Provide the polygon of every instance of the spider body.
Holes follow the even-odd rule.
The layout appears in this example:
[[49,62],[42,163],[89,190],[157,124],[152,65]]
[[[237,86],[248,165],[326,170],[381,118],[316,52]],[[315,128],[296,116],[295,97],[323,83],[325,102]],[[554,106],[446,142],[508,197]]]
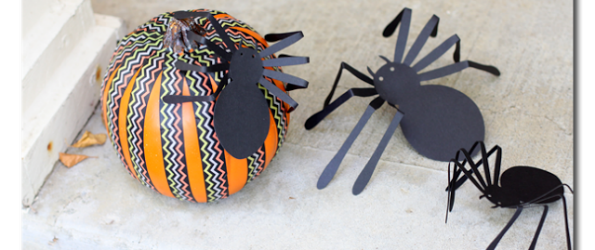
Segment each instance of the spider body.
[[[564,190],[562,187],[563,183],[557,176],[547,171],[541,169],[528,166],[515,166],[504,171],[500,177],[500,185],[494,185],[487,187],[485,191],[487,199],[495,205],[502,207],[515,207],[528,202],[537,200],[535,204],[546,204],[559,200],[563,194]],[[544,200],[538,200],[542,195],[549,192],[552,197]]]
[[[393,106],[397,106],[399,111],[405,114],[400,122],[401,128],[406,139],[417,152],[432,159],[444,161],[450,158],[453,150],[466,143],[467,145],[484,138],[485,133],[483,117],[477,105],[467,96],[456,89],[440,85],[421,85],[420,77],[412,67],[398,63],[388,62],[374,74],[374,86],[380,97]],[[443,137],[452,138],[460,138],[444,140]]]
[[[231,149],[230,153],[238,158],[246,158],[255,152],[263,143],[268,134],[270,121],[269,110],[268,104],[261,91],[256,85],[263,72],[262,60],[258,54],[254,49],[243,48],[239,48],[232,56],[229,69],[229,76],[230,82],[226,88],[219,95],[215,107],[214,124],[224,147]],[[237,124],[241,124],[244,129],[238,129]],[[233,148],[236,145],[244,145],[241,147]]]
[[[543,205],[544,209],[541,219],[529,249],[534,249],[539,235],[547,214],[548,208],[547,204],[561,200],[563,201],[566,227],[567,247],[571,249],[565,198],[564,197],[564,185],[573,191],[555,175],[545,170],[528,166],[514,166],[500,174],[502,149],[496,145],[488,153],[483,142],[477,141],[469,151],[473,151],[479,144],[481,155],[481,159],[475,163],[467,150],[461,148],[449,164],[449,176],[447,214],[452,211],[454,204],[455,192],[466,180],[470,180],[482,193],[480,198],[485,198],[494,204],[493,208],[499,207],[516,209],[515,213],[502,231],[492,242],[487,249],[494,249],[507,231],[518,217],[524,208],[536,205]],[[495,167],[492,174],[489,166],[488,158],[496,152]],[[450,163],[454,163],[453,178],[450,178]],[[462,162],[458,160],[461,152],[464,158]],[[481,173],[483,168],[483,177]],[[493,173],[493,181],[491,176]]]
[[[330,113],[353,96],[365,97],[379,95],[370,104],[342,146],[320,176],[317,185],[319,189],[326,187],[335,174],[342,160],[374,111],[386,102],[398,110],[376,149],[354,184],[352,192],[356,195],[362,192],[370,179],[381,155],[399,124],[407,140],[418,153],[431,159],[448,162],[452,153],[464,146],[483,139],[485,134],[483,118],[476,104],[467,96],[452,88],[439,85],[421,85],[421,81],[427,81],[455,73],[469,67],[485,71],[498,76],[500,73],[497,68],[469,61],[460,61],[460,40],[457,35],[453,35],[427,55],[414,64],[413,63],[428,38],[437,35],[439,18],[434,15],[427,23],[408,52],[404,57],[412,10],[405,8],[385,29],[383,35],[387,37],[394,33],[398,25],[401,24],[397,40],[393,61],[381,56],[386,63],[375,72],[368,68],[371,78],[345,63],[342,64],[331,90],[325,101],[323,109],[306,120],[305,129],[312,129]],[[352,88],[331,103],[331,99],[337,86],[344,68],[361,80],[373,86],[372,88]],[[445,53],[455,44],[454,64],[426,72],[420,72]]]

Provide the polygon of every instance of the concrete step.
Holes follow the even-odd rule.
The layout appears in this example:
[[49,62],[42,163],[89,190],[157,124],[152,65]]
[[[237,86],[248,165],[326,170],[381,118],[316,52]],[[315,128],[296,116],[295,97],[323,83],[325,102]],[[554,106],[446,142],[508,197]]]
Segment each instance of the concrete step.
[[26,0],[23,5],[28,11],[23,12],[22,63],[21,87],[23,93],[28,93],[22,97],[22,111],[28,110],[39,94],[44,93],[46,88],[54,88],[47,84],[47,80],[51,77],[65,59],[65,55],[69,55],[82,38],[95,26],[95,21],[90,0],[76,0],[50,1]]
[[[59,152],[63,152],[73,141],[85,123],[99,101],[101,82],[117,41],[124,33],[124,25],[120,18],[94,14],[94,24],[77,44],[73,44],[71,50],[56,67],[51,76],[44,81],[38,95],[31,100],[30,108],[23,109],[21,124],[22,129],[21,133],[22,141],[21,153],[22,169],[22,202],[24,206],[30,205],[33,199],[58,158]],[[22,91],[23,99],[32,93]]]

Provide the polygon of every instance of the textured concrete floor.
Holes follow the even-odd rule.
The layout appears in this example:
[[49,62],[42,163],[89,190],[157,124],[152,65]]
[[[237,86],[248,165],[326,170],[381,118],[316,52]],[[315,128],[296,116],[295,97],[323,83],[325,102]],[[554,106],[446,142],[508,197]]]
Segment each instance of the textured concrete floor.
[[[509,209],[491,209],[491,202],[477,199],[480,193],[472,184],[464,185],[458,193],[454,210],[445,225],[447,164],[422,158],[407,142],[399,128],[391,140],[369,184],[360,196],[352,196],[351,186],[372,154],[396,111],[385,105],[374,114],[349,152],[335,177],[326,189],[317,190],[315,186],[321,172],[339,148],[367,106],[370,98],[353,99],[338,109],[312,130],[306,131],[303,126],[306,119],[320,109],[343,60],[364,73],[367,65],[374,71],[384,63],[377,55],[393,55],[396,36],[387,39],[381,36],[382,29],[406,6],[413,10],[408,48],[433,13],[441,18],[438,36],[427,41],[420,58],[456,32],[461,39],[461,58],[496,66],[502,73],[500,78],[472,69],[424,83],[453,87],[469,96],[480,108],[486,124],[486,144],[490,147],[498,143],[503,149],[503,169],[516,165],[528,165],[545,169],[557,175],[565,183],[573,186],[573,7],[570,1],[412,1],[258,1],[259,5],[245,1],[96,1],[92,4],[95,12],[124,18],[129,31],[160,13],[184,9],[205,8],[222,10],[248,23],[262,34],[302,30],[306,37],[282,53],[311,57],[310,64],[284,68],[285,72],[308,79],[310,88],[292,92],[292,97],[301,104],[293,114],[286,142],[265,172],[239,192],[224,200],[210,204],[195,204],[168,198],[146,188],[127,174],[110,144],[83,149],[74,149],[68,152],[97,156],[69,169],[58,163],[33,205],[22,214],[23,247],[27,249],[61,248],[66,249],[302,249],[479,249],[487,247],[515,212]],[[525,249],[529,246],[543,209],[537,207],[525,210],[500,243],[499,249]],[[564,234],[563,205],[559,202],[552,204],[536,249],[564,249],[566,242]],[[338,92],[366,85],[349,74],[343,74]],[[96,113],[85,129],[97,133],[106,131]],[[451,64],[451,56],[445,55],[427,68],[432,69]],[[574,215],[574,196],[567,193],[571,234]]]

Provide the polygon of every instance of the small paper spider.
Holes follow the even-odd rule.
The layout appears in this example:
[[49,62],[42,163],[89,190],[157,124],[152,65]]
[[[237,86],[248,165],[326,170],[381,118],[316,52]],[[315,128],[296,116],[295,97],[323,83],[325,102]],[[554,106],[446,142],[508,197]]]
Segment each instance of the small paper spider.
[[[354,195],[361,193],[367,184],[386,146],[400,123],[403,133],[408,141],[418,153],[431,159],[448,162],[452,153],[462,147],[484,138],[484,122],[479,109],[471,99],[464,94],[450,87],[439,85],[421,85],[420,82],[435,79],[458,72],[468,67],[479,69],[498,76],[500,73],[497,68],[469,61],[459,62],[460,54],[460,38],[456,35],[452,36],[411,67],[414,60],[421,50],[429,36],[436,36],[439,19],[435,14],[425,26],[403,60],[411,18],[411,9],[405,8],[384,30],[383,35],[389,38],[401,22],[393,62],[383,56],[379,56],[387,63],[375,72],[368,68],[368,72],[374,77],[369,77],[343,62],[330,92],[324,103],[324,109],[311,116],[305,123],[306,130],[312,129],[329,114],[353,96],[366,97],[378,95],[370,104],[344,143],[322,173],[317,184],[318,189],[325,188],[332,179],[345,155],[373,113],[386,102],[398,110],[375,151],[354,184],[352,191]],[[361,80],[373,86],[369,88],[352,88],[331,103],[330,101],[338,84],[343,68]],[[422,73],[418,73],[436,60],[455,44],[454,64]]]
[[[480,199],[485,197],[494,204],[493,208],[499,207],[506,208],[516,208],[516,212],[507,224],[486,249],[490,250],[494,249],[507,231],[519,216],[523,209],[535,205],[543,205],[544,209],[542,216],[529,249],[534,249],[548,211],[548,204],[562,199],[566,226],[567,248],[571,249],[566,200],[564,196],[564,185],[573,192],[567,184],[563,184],[557,176],[545,170],[527,166],[515,166],[508,169],[500,175],[502,150],[497,144],[488,153],[483,142],[477,141],[470,150],[460,149],[449,163],[448,178],[448,196],[446,220],[454,205],[455,191],[460,186],[468,179],[482,192]],[[479,145],[480,146],[481,158],[478,162],[474,162],[469,153]],[[496,156],[492,182],[488,158],[496,151]],[[453,178],[451,179],[450,163],[454,163]],[[485,178],[480,174],[479,168],[482,164]],[[464,155],[464,160],[459,163],[459,153]],[[470,169],[464,167],[468,162]],[[465,175],[460,176],[461,172]]]

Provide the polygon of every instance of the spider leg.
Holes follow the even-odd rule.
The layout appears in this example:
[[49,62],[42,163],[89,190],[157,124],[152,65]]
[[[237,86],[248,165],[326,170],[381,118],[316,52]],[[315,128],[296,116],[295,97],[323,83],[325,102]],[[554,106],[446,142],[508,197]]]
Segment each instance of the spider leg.
[[210,102],[215,100],[215,96],[214,95],[204,96],[194,96],[174,95],[168,95],[163,97],[163,101],[166,103],[174,103],[195,102]]
[[403,12],[407,11],[411,12],[411,9],[407,8],[404,8],[395,18],[395,19],[388,24],[383,31],[383,36],[385,37],[389,37],[395,32],[398,25],[401,21],[403,14]]
[[[308,63],[310,62],[310,58],[308,57],[292,56],[284,54],[279,54],[279,56],[275,59],[270,59],[262,62],[264,66],[268,66],[266,65],[271,64],[267,61],[287,58],[295,58],[295,59],[291,59],[291,61],[277,61],[281,65],[273,65],[276,66],[283,66],[301,64]],[[301,89],[306,87],[308,86],[293,84],[295,83],[287,83],[287,85],[285,88],[286,91],[290,91],[296,89]]]
[[459,37],[455,34],[446,40],[414,65],[412,68],[417,72],[422,70],[436,60],[450,49],[453,45],[457,44],[455,50],[453,57],[455,62],[459,62],[460,54],[460,41]]
[[[447,221],[449,211],[452,211],[454,205],[456,189],[458,188],[457,184],[463,180],[463,182],[468,179],[467,174],[472,175],[470,174],[474,173],[472,169],[468,170],[464,169],[465,164],[467,163],[467,159],[463,159],[463,163],[459,163],[458,161],[461,150],[458,150],[455,157],[449,161],[448,170],[448,179],[449,183],[446,189],[448,193],[447,206],[447,212],[445,220],[445,224]],[[453,176],[452,180],[450,177],[450,164],[454,161]],[[472,180],[477,187],[483,194],[484,192],[476,182],[473,178]],[[472,152],[478,144],[477,142],[470,148]],[[465,174],[457,182],[458,177],[461,173],[462,172]],[[458,171],[457,168],[461,168]]]
[[[451,163],[449,160],[448,171],[448,184],[449,182],[447,189],[448,193],[447,198],[447,205],[446,210],[445,223],[447,223],[448,215],[450,209],[451,212],[452,208],[451,201],[451,197],[454,190],[455,189],[451,188],[453,182],[451,178],[450,171],[451,167]],[[454,200],[453,198],[453,202],[454,204]],[[456,164],[455,167],[456,169]],[[451,191],[452,189],[453,191]]]
[[334,110],[354,96],[365,97],[373,96],[378,94],[374,88],[352,88],[347,91],[330,104],[317,113],[313,115],[306,121],[305,126],[306,129],[309,130],[313,128],[329,114],[334,111]]
[[173,17],[179,20],[182,19],[188,18],[205,17],[211,13],[207,12],[201,12],[183,11],[177,11],[171,13]]
[[[494,174],[494,180],[493,185],[497,185],[499,180],[501,161],[501,153],[502,149],[498,146],[496,145],[487,153],[487,157],[485,158],[489,158],[494,152],[497,152],[496,157],[495,167]],[[455,178],[453,179],[458,181],[454,184],[454,188],[457,189],[467,180],[467,176],[463,175],[460,179]],[[480,161],[477,163],[477,167],[481,166],[483,163],[483,161]],[[458,174],[462,171],[458,170],[455,174],[458,178]],[[470,151],[471,152],[473,152],[474,148],[473,146]],[[458,159],[458,153],[457,151],[457,155],[455,159]],[[473,171],[471,168],[470,172],[473,173]],[[474,145],[474,146],[477,145],[477,141]],[[463,166],[466,161],[466,159],[463,163]],[[446,190],[447,192],[448,190],[448,186]]]
[[[454,170],[453,168],[454,176],[451,182],[449,178],[449,184],[445,190],[449,192],[449,196],[448,211],[452,211],[454,205],[456,189],[459,187],[454,185],[457,184],[462,180],[464,181],[468,179],[468,175],[470,177],[474,185],[485,195],[485,192],[477,182],[477,181],[470,175],[474,173],[472,168],[468,170],[464,168],[464,167],[467,162],[467,159],[463,160],[462,164],[458,162],[458,158],[460,150],[456,153],[456,158],[451,159],[449,163],[449,170],[450,168],[450,163],[453,162],[455,163]],[[462,171],[465,174],[460,178],[459,182],[455,182]],[[473,149],[477,144],[474,144]],[[456,170],[458,166],[459,170]],[[450,175],[450,169],[449,172]]]
[[433,15],[431,19],[427,23],[418,36],[416,40],[410,49],[405,58],[403,63],[408,66],[412,63],[419,53],[423,47],[427,40],[429,36],[435,37],[437,34],[439,19],[436,15]]
[[224,75],[223,80],[222,78],[221,83],[213,94],[206,96],[194,96],[174,95],[170,95],[164,96],[162,100],[166,103],[174,103],[195,102],[209,102],[214,101],[217,99],[216,98],[227,83],[227,75]]
[[352,189],[352,194],[357,195],[361,193],[369,181],[373,173],[382,154],[404,115],[401,111],[397,109],[397,112],[391,122],[388,128],[372,156],[356,180]]
[[461,62],[455,63],[447,66],[430,71],[419,74],[420,81],[426,81],[446,76],[460,71],[466,68],[470,67],[482,70],[490,73],[494,75],[499,76],[500,74],[499,70],[492,66],[488,66],[480,64],[470,61],[463,61]]
[[[309,83],[307,81],[297,77],[277,71],[272,70],[264,69],[262,73],[265,76],[284,82],[289,83],[287,84],[295,87],[293,88],[305,88],[307,87]],[[263,63],[265,62],[267,61],[263,61]],[[281,58],[284,59],[286,58]]]
[[265,35],[264,38],[266,41],[271,42],[275,42],[284,39],[293,35],[299,32],[287,32],[283,33],[270,33]]
[[282,57],[274,59],[271,59],[263,61],[263,66],[266,67],[285,66],[294,65],[305,64],[309,63],[309,57],[304,57],[290,56],[288,57]]
[[497,245],[504,235],[512,225],[519,216],[523,209],[523,207],[522,206],[518,206],[516,211],[513,216],[507,224],[502,230],[499,234],[491,243],[488,247],[487,250],[494,250]]
[[385,101],[380,97],[376,97],[370,104],[348,137],[339,150],[333,158],[325,168],[318,180],[317,185],[317,189],[322,189],[327,186],[334,176],[347,152],[373,113],[384,104]]
[[[535,203],[555,197],[559,197],[562,199],[564,211],[564,216],[565,220],[566,230],[567,246],[568,250],[572,249],[571,248],[571,242],[569,229],[568,222],[567,203],[565,198],[564,195],[558,194],[550,196],[542,197],[539,200],[535,201]],[[557,189],[557,187],[552,190],[552,191]],[[562,184],[565,185],[567,184]]]
[[404,8],[391,23],[388,24],[383,32],[383,37],[388,37],[393,34],[400,22],[401,23],[401,27],[398,34],[397,39],[394,55],[394,62],[400,63],[403,57],[407,41],[410,26],[411,18],[411,9],[407,8]]
[[206,67],[193,64],[186,63],[178,60],[174,64],[175,67],[180,70],[187,71],[195,71],[204,73],[209,72],[224,71],[229,69],[229,64],[227,63],[216,64],[209,66]]
[[541,218],[536,231],[534,237],[530,246],[529,250],[534,250],[541,230],[548,212],[548,206],[546,205],[544,205],[544,210]]
[[[325,100],[323,107],[324,107],[328,106],[335,91],[342,74],[342,70],[345,69],[347,70],[359,79],[373,86],[375,81],[364,74],[358,71],[343,61],[340,65],[340,68],[334,82],[333,87],[332,87],[330,92]],[[369,67],[368,70],[370,71]]]
[[494,172],[494,185],[498,185],[501,168],[502,150],[503,149],[499,146],[497,145],[493,147],[488,154],[488,158],[494,151],[496,152],[496,156]]
[[[477,166],[474,162],[470,155],[465,149],[461,149],[462,152],[467,159],[468,162],[471,168],[477,177],[477,179],[483,188],[482,190],[485,190],[487,186],[484,180],[479,171]],[[468,178],[472,178],[472,176],[468,175],[467,174]]]
[[[455,189],[458,189],[463,183],[467,181],[468,177],[464,175],[459,179],[454,179],[453,177],[453,181],[456,180],[456,183],[453,185],[451,186]],[[450,190],[449,189],[449,187],[447,187],[446,191]],[[460,170],[456,172],[459,173],[462,171]],[[471,173],[474,173],[472,172],[474,171],[470,170]],[[458,178],[458,175],[457,176]]]
[[568,250],[571,250],[571,242],[569,230],[568,223],[567,206],[566,200],[564,196],[562,196],[562,199],[564,207],[564,211],[565,221],[566,228],[567,246]]
[[[453,188],[456,190],[460,185],[458,185],[460,181],[464,179],[465,180],[467,179],[465,175],[462,176],[460,180],[459,177],[460,173],[461,175],[461,170],[456,170],[456,164],[455,167],[453,170],[453,177],[451,180],[449,176],[449,185],[446,189],[445,191],[449,191],[452,187]],[[461,150],[458,150],[455,156],[454,160],[458,160],[459,159],[460,151]],[[466,163],[466,159],[463,159],[463,161],[462,165],[465,165]],[[474,148],[476,145],[475,143],[471,149],[472,150],[474,150]],[[451,162],[449,160],[449,168]],[[452,186],[451,184],[452,181]]]
[[[473,169],[466,170],[464,167],[468,160],[473,160],[465,156],[462,163],[459,163],[459,154],[465,150],[463,149],[460,150],[458,150],[454,158],[449,161],[449,169],[448,167],[449,175],[449,184],[446,189],[448,196],[447,213],[453,209],[455,198],[455,191],[470,177],[475,186],[485,195],[485,190],[483,190],[474,178],[472,178],[471,174],[476,173]],[[455,164],[453,171],[453,177],[454,178],[450,179],[450,165],[453,161]],[[473,145],[470,150],[472,153],[480,142],[481,141],[476,141]],[[460,179],[458,178],[462,171],[464,174]],[[494,152],[490,152],[485,158],[490,157],[488,156]],[[481,165],[482,161],[481,160],[477,166]],[[457,171],[457,167],[459,168]]]
[[[459,165],[458,161],[461,150],[458,150],[454,159],[449,160],[449,184],[446,189],[448,192],[448,196],[447,213],[453,209],[455,198],[455,192],[458,187],[459,186],[455,186],[455,182],[458,178],[462,171],[468,159],[463,159],[463,163]],[[451,162],[455,162],[453,170],[453,177],[451,181],[450,177],[450,166]],[[471,147],[471,151],[473,151],[477,145],[477,142]],[[467,176],[465,173],[461,179],[462,180],[467,180]],[[469,169],[470,174],[474,173],[472,169]],[[456,169],[460,166],[461,169],[458,170]],[[457,185],[460,182],[456,182]],[[482,189],[478,187],[480,190]],[[446,224],[446,219],[445,222]]]
[[218,45],[217,45],[209,40],[205,37],[199,35],[194,32],[190,31],[192,32],[188,32],[188,37],[189,39],[194,41],[199,44],[205,44],[211,50],[215,52],[215,54],[221,57],[226,61],[230,61],[231,59],[231,54],[227,52]]
[[[483,163],[484,168],[484,172],[488,188],[490,186],[492,186],[490,173],[488,161],[488,158],[485,145],[483,142],[479,141],[481,156],[481,163]],[[478,166],[479,168],[479,163]]]
[[456,44],[456,48],[454,53],[453,58],[456,63],[442,68],[421,74],[420,73],[420,77],[425,78],[421,80],[421,81],[434,79],[454,73],[462,70],[468,67],[479,69],[490,73],[499,76],[500,74],[499,70],[495,67],[481,64],[471,61],[467,61],[459,62],[460,58],[460,41],[459,37],[455,34],[445,41],[422,59],[418,63],[412,67],[417,73],[422,70],[437,59],[447,51],[452,45]]
[[287,94],[266,79],[262,77],[261,77],[259,81],[260,84],[267,89],[274,95],[279,98],[290,106],[290,108],[289,112],[290,112],[295,109],[298,105],[298,103],[294,100]]
[[230,39],[225,30],[219,23],[215,17],[213,15],[209,14],[207,17],[217,33],[219,34],[219,36],[225,45],[227,49],[229,49],[231,53],[232,53],[237,50],[235,46],[235,43]]
[[[220,93],[230,81],[229,76],[228,74],[223,74],[223,76],[219,83],[215,82],[217,81],[213,81],[216,85],[217,83],[217,88],[215,91],[214,95],[217,96],[220,94]],[[214,89],[214,86],[213,87]]]
[[[477,170],[477,168],[475,168],[474,172],[471,172],[471,171],[466,169],[463,164],[459,163],[456,159],[451,159],[451,162],[454,162],[456,165],[467,177],[485,196],[485,188],[484,190],[485,185],[481,185],[472,175],[474,173],[479,177],[480,175]],[[459,150],[463,150],[465,149],[461,149]]]
[[526,203],[539,203],[539,202],[547,200],[554,197],[560,197],[562,200],[564,207],[564,212],[566,229],[567,245],[567,246],[569,250],[571,249],[570,236],[568,224],[567,205],[566,199],[565,198],[563,194],[556,194],[548,196],[546,195],[556,191],[559,187],[563,187],[565,186],[571,190],[571,192],[573,192],[571,188],[566,184],[562,184],[558,186],[549,191],[533,200]]
[[276,41],[276,40],[284,39],[268,47],[258,54],[263,58],[273,54],[295,43],[305,36],[303,34],[300,30],[296,32],[292,32],[276,34],[268,34],[264,36],[268,41],[272,40]]
[[[452,211],[454,205],[456,188],[453,187],[453,183],[457,178],[459,174],[460,176],[461,170],[457,171],[457,165],[455,162],[453,170],[454,173],[452,181],[450,178],[450,165],[452,161],[452,159],[449,163],[448,169],[449,173],[449,184],[447,188],[448,193],[447,210],[447,216],[449,211]],[[465,162],[463,162],[464,166]],[[446,224],[446,221],[446,217],[445,222]]]
[[550,195],[552,193],[556,191],[561,187],[562,187],[562,195],[563,193],[563,187],[566,186],[569,188],[567,185],[568,184],[561,184],[557,186],[548,191],[541,195],[529,201],[524,202],[527,203],[531,203],[531,204],[535,203],[539,203],[554,197],[559,196],[560,196],[560,194],[556,194]]
[[[462,149],[457,152],[455,158],[450,160],[455,163],[454,176],[452,180],[449,179],[449,184],[446,189],[449,193],[449,209],[451,212],[454,205],[455,190],[459,188],[464,182],[470,178],[476,187],[486,196],[485,190],[480,187],[480,184],[483,184],[485,188],[485,185],[479,172],[478,167],[484,164],[484,167],[488,165],[487,159],[498,149],[501,147],[496,146],[486,153],[484,142],[478,141],[474,143],[469,152],[474,152],[475,149],[479,144],[481,148],[482,159],[474,164],[472,159],[466,150]],[[492,185],[489,180],[490,178],[489,168],[487,166],[484,170],[488,179],[488,186]],[[463,164],[458,163],[459,155],[460,151],[464,154]],[[471,169],[467,170],[463,167],[469,160],[469,164],[471,167]],[[497,163],[496,173],[499,174],[499,169],[500,163],[497,158],[496,165]],[[474,172],[480,182],[479,184],[472,176]],[[464,174],[460,179],[458,177],[463,170]],[[498,157],[501,157],[500,151],[498,151]],[[461,169],[457,170],[457,165]],[[450,168],[450,162],[449,163],[449,170]],[[449,174],[450,176],[450,169]]]
[[[163,101],[166,103],[173,103],[196,102],[210,102],[215,100],[224,85],[221,85],[214,94],[206,96],[195,96],[173,95],[168,95],[163,97]],[[228,63],[217,64],[206,67],[187,63],[178,60],[174,64],[177,69],[187,71],[193,71],[206,73],[207,72],[225,71],[230,67]],[[227,74],[222,80],[222,84],[226,84],[227,78]]]
[[[458,177],[460,175],[461,171],[461,170],[456,171],[455,169],[454,177],[452,180],[452,182],[456,182],[456,185],[451,185],[454,186],[455,190],[467,180],[467,179],[466,175],[463,175],[460,180]],[[458,161],[460,159],[460,155],[461,151],[459,149],[456,153],[455,157],[454,159]],[[471,152],[473,152],[477,146],[479,142],[480,141],[478,141],[474,143],[470,149]],[[467,158],[466,160],[463,156],[463,161],[462,165],[464,166],[466,164]],[[449,188],[452,186],[448,185],[450,186],[446,188],[446,191],[449,191]],[[473,170],[469,170],[471,171],[472,174],[473,172]],[[450,161],[449,164],[450,166]]]

